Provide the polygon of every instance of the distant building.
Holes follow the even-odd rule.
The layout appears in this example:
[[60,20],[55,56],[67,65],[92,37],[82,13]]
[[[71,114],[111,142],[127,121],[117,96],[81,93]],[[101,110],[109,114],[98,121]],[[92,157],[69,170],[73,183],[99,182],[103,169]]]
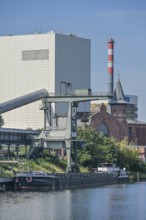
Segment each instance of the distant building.
[[98,113],[96,112],[100,111],[101,104],[103,104],[108,108],[109,101],[107,100],[94,100],[96,101],[91,101],[91,112],[94,113]]
[[[90,40],[77,37],[74,34],[64,35],[52,31],[45,34],[39,34],[16,36],[0,36],[0,76],[1,80],[0,89],[0,101],[1,103],[43,88],[47,89],[49,93],[57,94],[71,92],[78,88],[86,89],[91,87],[90,83],[91,49]],[[35,129],[43,127],[43,112],[39,110],[40,101],[36,102],[12,111],[4,113],[3,117],[5,122],[5,127],[14,128],[31,128]],[[89,111],[90,109],[89,103],[81,103],[79,111]],[[59,109],[54,105],[55,112],[64,111],[66,108]]]

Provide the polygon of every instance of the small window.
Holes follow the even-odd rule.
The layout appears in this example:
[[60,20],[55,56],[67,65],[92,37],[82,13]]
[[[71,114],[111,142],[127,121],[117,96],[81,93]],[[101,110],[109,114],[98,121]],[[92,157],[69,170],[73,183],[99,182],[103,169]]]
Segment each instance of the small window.
[[22,51],[22,61],[39,60],[48,60],[49,58],[49,50],[47,49],[43,49],[45,50],[32,50]]

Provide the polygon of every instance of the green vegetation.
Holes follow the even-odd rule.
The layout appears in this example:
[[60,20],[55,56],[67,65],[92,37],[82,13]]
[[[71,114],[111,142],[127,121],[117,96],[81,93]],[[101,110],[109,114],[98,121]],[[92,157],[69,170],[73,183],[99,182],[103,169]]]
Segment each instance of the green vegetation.
[[10,163],[4,164],[0,164],[0,176],[12,176],[13,174],[14,173],[20,171],[42,171],[50,173],[55,172],[65,172],[66,166],[66,161],[60,159],[56,156],[50,156],[52,155],[42,158],[30,159],[26,159],[20,160],[18,164],[8,164]]
[[4,120],[0,114],[0,126],[1,128],[4,124]]
[[[72,152],[71,154],[74,162],[76,153],[77,155],[77,161],[80,167],[80,172],[86,172],[92,170],[92,168],[96,168],[99,164],[104,162],[115,163],[121,168],[126,168],[127,171],[129,171],[132,177],[135,177],[137,172],[141,173],[143,178],[146,178],[146,163],[142,161],[139,157],[139,155],[136,147],[132,145],[128,146],[127,140],[122,140],[124,141],[119,142],[112,138],[106,137],[99,134],[95,131],[88,128],[89,129],[78,129],[78,139],[83,140],[85,144],[83,148],[78,148],[75,154],[75,147],[76,146],[72,147]],[[65,172],[67,163],[66,159],[62,159],[55,155],[55,151],[50,153],[46,148],[40,158],[28,159],[23,158],[18,164],[11,165],[13,164],[0,164],[0,175],[11,175],[19,170],[27,171],[32,170],[50,172]],[[25,151],[25,148],[21,148],[20,154],[22,159],[22,156]],[[16,156],[14,153],[15,157],[10,158],[12,161]]]
[[82,139],[85,143],[85,147],[81,150],[78,150],[78,156],[79,164],[90,169],[97,167],[99,163],[109,162],[110,163],[115,163],[121,168],[125,168],[129,171],[140,172],[146,173],[146,163],[142,161],[139,157],[139,155],[136,147],[132,145],[129,146],[127,140],[124,140],[120,142],[112,138],[104,136],[91,129],[87,128],[89,129],[82,130],[84,129],[78,129],[78,139]]

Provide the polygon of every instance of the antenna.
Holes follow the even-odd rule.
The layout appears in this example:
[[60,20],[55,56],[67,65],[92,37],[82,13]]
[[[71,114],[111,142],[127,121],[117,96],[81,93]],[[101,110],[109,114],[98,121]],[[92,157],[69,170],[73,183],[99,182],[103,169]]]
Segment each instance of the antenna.
[[42,32],[42,25],[41,23],[39,34],[43,33]]
[[41,23],[40,30],[38,32],[38,27],[36,26],[35,30],[35,34],[41,34],[42,30],[42,25]]

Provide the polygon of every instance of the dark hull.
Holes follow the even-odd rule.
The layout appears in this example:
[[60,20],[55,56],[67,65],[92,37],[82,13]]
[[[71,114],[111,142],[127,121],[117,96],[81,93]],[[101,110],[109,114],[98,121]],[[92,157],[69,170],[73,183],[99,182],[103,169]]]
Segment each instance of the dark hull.
[[14,189],[14,184],[15,178],[11,177],[7,177],[3,178],[0,178],[0,192],[12,190]]
[[75,174],[57,174],[47,175],[41,176],[43,175],[20,175],[16,177],[14,185],[14,189],[17,190],[24,190],[39,191],[37,190],[44,191],[53,191],[71,189],[79,188],[92,187],[100,185],[111,184],[123,183],[128,182],[128,177],[123,178],[125,177],[120,178],[117,176],[111,173],[106,174],[96,173],[79,173]]

